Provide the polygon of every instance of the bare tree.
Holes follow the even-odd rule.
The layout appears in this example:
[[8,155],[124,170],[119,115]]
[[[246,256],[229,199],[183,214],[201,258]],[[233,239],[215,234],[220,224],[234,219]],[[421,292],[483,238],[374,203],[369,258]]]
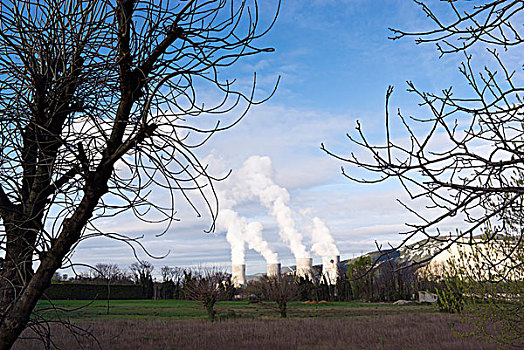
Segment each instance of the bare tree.
[[290,275],[284,275],[280,277],[278,276],[263,276],[261,282],[258,286],[261,290],[262,297],[267,300],[276,302],[282,318],[287,318],[287,307],[289,302],[292,301],[297,300],[300,292],[300,288],[297,282],[296,276]]
[[100,278],[106,280],[116,280],[122,277],[123,276],[123,272],[119,267],[117,264],[99,263],[97,264],[96,264],[94,269],[91,270],[93,270],[93,274],[96,278]]
[[141,260],[130,265],[129,267],[133,275],[135,282],[135,283],[139,283],[141,280],[150,279],[152,280],[152,273],[154,269],[154,267],[151,263],[147,261]]
[[[253,98],[256,79],[246,91],[237,86],[226,69],[243,57],[273,51],[269,48],[257,47],[257,39],[265,35],[273,23],[261,26],[257,0],[229,1],[174,0],[161,2],[132,0],[97,1],[57,0],[29,1],[3,1],[0,7],[0,153],[0,253],[2,257],[0,275],[0,349],[9,349],[27,325],[34,326],[37,318],[30,322],[30,314],[58,268],[68,265],[71,252],[81,241],[94,236],[108,237],[136,247],[139,237],[130,237],[121,232],[105,232],[98,228],[96,219],[113,216],[129,210],[145,222],[157,221],[165,224],[166,231],[176,219],[175,192],[182,194],[199,215],[203,204],[214,219],[217,208],[211,177],[193,152],[214,134],[235,124],[255,104],[264,101]],[[156,188],[163,189],[163,201],[148,194]],[[214,116],[227,113],[230,119],[223,123]],[[191,192],[199,194],[200,198],[195,203]]]
[[[418,32],[409,32],[393,29],[393,39],[416,36],[416,43],[435,43],[440,55],[461,54],[465,58],[458,68],[470,90],[459,98],[451,86],[440,93],[422,92],[414,83],[408,82],[408,91],[416,95],[427,116],[406,116],[398,109],[397,120],[389,117],[389,104],[394,88],[389,86],[386,95],[385,132],[385,145],[375,145],[357,123],[357,137],[347,136],[366,153],[344,157],[327,150],[325,151],[357,168],[363,168],[376,176],[362,179],[350,171],[343,170],[343,174],[354,181],[365,183],[383,182],[393,178],[400,182],[412,201],[410,205],[401,203],[420,220],[407,226],[402,243],[396,249],[406,246],[415,238],[426,237],[421,245],[415,245],[413,249],[423,249],[431,245],[438,248],[414,263],[423,263],[457,243],[474,248],[488,244],[493,245],[502,236],[506,248],[498,250],[500,255],[490,255],[482,257],[487,266],[496,270],[496,265],[502,266],[507,277],[521,272],[522,261],[519,257],[523,238],[524,180],[524,105],[522,101],[524,89],[522,74],[521,49],[517,54],[518,60],[511,59],[511,55],[523,42],[524,2],[515,0],[466,1],[444,0],[442,6],[414,0],[434,25],[434,29]],[[505,281],[502,275],[496,280],[482,280],[481,287],[489,289],[512,285],[522,288],[522,284]],[[471,52],[487,52],[490,62],[485,64],[483,71],[477,71]],[[521,318],[508,318],[509,328],[521,328]],[[523,310],[522,300],[515,299],[511,309]],[[391,134],[399,125],[404,131],[403,135]],[[481,308],[476,317],[484,320]],[[450,227],[456,227],[456,231],[450,233]],[[490,270],[484,266],[483,272]]]
[[186,294],[189,299],[201,301],[207,312],[208,318],[210,321],[214,321],[216,316],[216,312],[214,308],[217,301],[226,299],[229,292],[233,287],[231,282],[230,275],[220,269],[212,267],[199,267],[186,274],[186,283],[185,288]]
[[[358,122],[356,128],[358,136],[347,136],[365,153],[344,157],[321,146],[329,154],[349,164],[353,169],[342,171],[345,176],[359,183],[374,183],[397,179],[410,197],[412,204],[402,203],[420,221],[407,224],[408,228],[403,234],[403,242],[398,248],[405,246],[415,238],[427,238],[423,244],[438,243],[438,249],[430,256],[416,263],[423,263],[466,237],[470,244],[482,244],[502,233],[515,236],[515,244],[522,239],[522,227],[510,228],[504,218],[509,212],[521,212],[524,187],[521,180],[524,169],[524,138],[522,93],[524,89],[522,78],[515,70],[523,68],[504,64],[504,54],[497,52],[497,47],[507,50],[522,44],[522,24],[524,3],[520,1],[497,1],[466,2],[446,0],[446,4],[433,9],[423,1],[415,1],[434,25],[434,29],[422,32],[409,32],[393,29],[394,39],[410,36],[418,36],[417,43],[435,43],[441,55],[462,54],[466,57],[458,69],[471,89],[464,97],[455,96],[452,86],[439,93],[422,92],[412,82],[408,82],[408,91],[416,95],[426,116],[405,116],[399,108],[396,121],[390,118],[389,105],[393,90],[391,86],[387,90],[385,119],[386,141],[382,146],[371,143]],[[472,56],[466,51],[473,46],[485,49],[496,68],[485,67],[483,72],[475,71]],[[375,175],[362,179],[353,172],[354,167],[364,169]],[[493,230],[482,239],[474,241],[474,237],[482,233],[487,225]],[[406,133],[391,135],[394,121]],[[455,234],[441,229],[450,226],[458,228]],[[444,23],[441,17],[449,19],[449,15],[456,17]],[[444,14],[439,12],[446,9],[451,10]]]
[[184,275],[184,271],[182,268],[178,267],[163,266],[161,269],[162,281],[165,282],[169,281],[174,283],[177,284],[180,282]]

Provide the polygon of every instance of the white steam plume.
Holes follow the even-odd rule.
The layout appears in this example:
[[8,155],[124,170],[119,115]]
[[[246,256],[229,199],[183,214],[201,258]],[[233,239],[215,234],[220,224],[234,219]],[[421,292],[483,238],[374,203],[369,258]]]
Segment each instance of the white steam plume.
[[[226,231],[226,238],[230,244],[231,248],[232,264],[244,264],[245,258],[245,242],[252,249],[258,252],[263,256],[267,263],[278,263],[278,255],[272,249],[268,243],[263,238],[262,233],[263,227],[261,223],[257,222],[249,222],[246,218],[239,215],[233,208],[238,204],[238,200],[227,194],[234,193],[230,190],[228,191],[217,191],[221,208],[218,215],[217,222],[217,227],[219,231]],[[235,181],[232,177],[225,182]]]
[[268,264],[278,263],[278,255],[272,249],[267,242],[263,239],[262,234],[263,225],[258,222],[250,222],[247,226],[245,232],[244,238],[250,249],[253,249],[261,254],[264,258]]
[[265,259],[267,263],[278,263],[278,255],[272,249],[267,242],[263,239],[262,234],[263,227],[261,223],[257,222],[249,222],[246,218],[241,216],[232,209],[221,209],[217,219],[217,228],[221,231],[226,231],[226,238],[231,247],[231,256],[233,264],[244,264],[245,258],[245,243],[247,243],[250,249],[253,249],[261,254]]
[[296,258],[306,258],[310,256],[302,242],[302,235],[296,230],[296,226],[292,211],[288,205],[290,198],[289,194],[287,190],[275,184],[272,179],[272,169],[270,157],[252,156],[245,161],[242,168],[236,173],[236,187],[233,193],[240,198],[237,200],[245,200],[253,197],[257,197],[263,205],[267,207],[272,215],[276,218],[279,228],[279,234],[283,241],[288,244],[292,252]]
[[222,209],[219,213],[216,224],[218,229],[221,231],[226,231],[226,238],[231,247],[231,254],[232,264],[244,264],[245,260],[245,245],[243,237],[243,232],[247,224],[247,220],[241,217],[234,211],[230,209]]
[[319,256],[324,257],[336,256],[339,255],[339,251],[331,234],[328,228],[324,222],[319,217],[314,217],[312,221],[313,221],[312,235],[312,246],[311,250]]

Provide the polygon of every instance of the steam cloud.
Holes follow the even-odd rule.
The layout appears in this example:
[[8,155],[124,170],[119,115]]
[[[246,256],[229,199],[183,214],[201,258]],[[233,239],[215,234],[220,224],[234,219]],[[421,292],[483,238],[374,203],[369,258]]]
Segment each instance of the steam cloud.
[[226,231],[226,238],[231,247],[231,258],[233,264],[244,264],[245,260],[245,245],[243,237],[243,233],[248,225],[246,219],[241,217],[234,211],[230,209],[223,209],[219,214],[217,220],[217,228],[222,231]]
[[[217,228],[221,231],[226,231],[226,238],[231,247],[232,264],[244,264],[245,260],[245,243],[247,243],[249,248],[258,252],[263,256],[267,263],[278,263],[278,255],[273,251],[268,242],[264,240],[262,235],[263,225],[256,221],[249,222],[246,218],[239,215],[233,208],[240,203],[239,198],[228,194],[235,192],[230,190],[228,191],[216,191],[223,209],[220,209],[217,221]],[[235,179],[230,180],[235,181]]]
[[234,192],[241,200],[251,199],[255,197],[259,199],[261,203],[269,209],[270,214],[276,218],[279,228],[279,234],[283,241],[288,244],[293,254],[296,258],[308,258],[309,254],[302,242],[303,237],[296,229],[296,224],[293,218],[293,212],[288,206],[290,198],[288,191],[286,189],[276,185],[272,179],[273,171],[270,158],[268,157],[252,156],[245,161],[242,167],[236,174],[236,184]]
[[[252,156],[245,161],[240,169],[234,172],[223,184],[226,188],[217,192],[221,207],[217,221],[217,229],[227,232],[226,237],[231,246],[232,264],[243,264],[245,257],[245,246],[246,242],[249,248],[259,252],[265,259],[267,263],[278,263],[278,256],[264,239],[262,233],[263,227],[261,223],[253,221],[249,221],[244,217],[240,216],[234,209],[238,204],[257,199],[263,205],[276,220],[278,224],[280,237],[289,247],[295,258],[309,258],[310,254],[303,243],[303,236],[296,230],[296,223],[293,217],[293,212],[289,206],[290,196],[287,190],[277,185],[273,180],[273,171],[270,157]],[[339,255],[339,251],[327,226],[320,218],[314,216],[312,231],[312,251],[322,257]]]
[[339,255],[339,251],[335,244],[334,239],[325,223],[319,217],[314,217],[312,221],[313,221],[312,239],[312,251],[316,254],[322,257],[335,256]]

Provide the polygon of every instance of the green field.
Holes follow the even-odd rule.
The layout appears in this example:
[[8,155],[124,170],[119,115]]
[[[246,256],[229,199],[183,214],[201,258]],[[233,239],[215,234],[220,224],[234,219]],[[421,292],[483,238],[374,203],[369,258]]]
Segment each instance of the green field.
[[[110,301],[108,310],[106,300],[90,302],[73,300],[60,300],[52,305],[48,302],[41,301],[36,310],[48,321],[59,319],[72,321],[63,323],[49,322],[53,343],[62,349],[109,350],[207,349],[218,350],[243,349],[256,350],[325,349],[450,350],[460,349],[473,350],[496,350],[496,345],[486,343],[474,338],[457,337],[451,330],[454,325],[465,330],[460,324],[460,318],[456,315],[438,313],[435,305],[397,305],[385,303],[333,302],[323,304],[289,303],[288,319],[281,319],[276,304],[269,302],[251,304],[241,301],[217,303],[217,322],[207,322],[205,309],[199,302],[180,300],[120,300]],[[15,345],[14,350],[39,350],[43,347],[38,335],[32,330],[27,330],[24,335]],[[47,325],[39,330],[47,332]],[[44,320],[36,316],[37,323]]]
[[[53,302],[55,310],[50,302],[42,301],[37,306],[38,313],[47,319],[67,318],[73,321],[112,320],[118,319],[127,320],[154,319],[180,321],[190,321],[206,319],[206,312],[200,302],[183,300],[115,300],[108,303],[104,300],[90,302],[79,300],[62,300]],[[289,304],[288,318],[342,318],[349,317],[394,315],[412,313],[436,313],[436,307],[431,305],[396,305],[383,303],[333,302],[317,304],[307,304],[300,302],[293,302]],[[225,301],[217,303],[216,308],[219,319],[243,318],[256,319],[278,318],[280,315],[275,303],[267,302],[252,304],[242,301]]]
[[[493,350],[497,349],[496,344],[489,344],[475,338],[457,336],[452,330],[468,332],[468,324],[462,324],[459,315],[440,313],[435,305],[396,305],[388,303],[336,302],[313,304],[294,302],[289,304],[287,319],[281,318],[275,303],[267,302],[256,304],[240,301],[217,302],[217,322],[209,322],[204,308],[200,302],[180,300],[120,300],[110,301],[109,306],[105,300],[90,302],[75,300],[62,300],[53,303],[42,301],[38,304],[34,324],[43,326],[26,330],[23,337],[15,344],[14,350],[42,350],[41,336],[51,330],[53,344],[62,349],[107,350],[209,349],[216,350],[245,349],[254,350],[325,349],[438,350]],[[67,322],[41,322],[59,319]]]

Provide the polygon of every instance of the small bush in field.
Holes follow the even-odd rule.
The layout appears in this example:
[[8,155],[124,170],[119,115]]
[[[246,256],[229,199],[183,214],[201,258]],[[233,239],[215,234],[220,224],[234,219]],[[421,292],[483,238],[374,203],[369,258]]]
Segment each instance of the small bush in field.
[[460,282],[456,280],[456,276],[455,278],[444,281],[442,288],[437,288],[437,304],[441,312],[456,313],[460,313],[464,310],[465,302],[464,292]]

